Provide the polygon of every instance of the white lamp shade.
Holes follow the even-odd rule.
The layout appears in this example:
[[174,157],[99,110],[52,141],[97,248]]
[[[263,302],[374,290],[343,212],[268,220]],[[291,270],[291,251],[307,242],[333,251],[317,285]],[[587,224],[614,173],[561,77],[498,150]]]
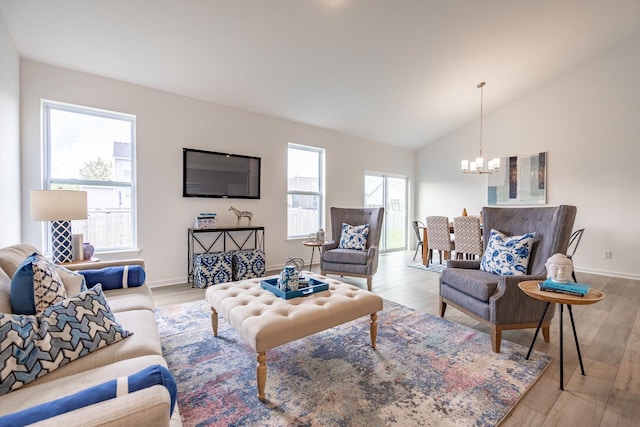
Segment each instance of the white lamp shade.
[[62,221],[87,219],[87,191],[58,190],[31,190],[31,216],[33,221]]

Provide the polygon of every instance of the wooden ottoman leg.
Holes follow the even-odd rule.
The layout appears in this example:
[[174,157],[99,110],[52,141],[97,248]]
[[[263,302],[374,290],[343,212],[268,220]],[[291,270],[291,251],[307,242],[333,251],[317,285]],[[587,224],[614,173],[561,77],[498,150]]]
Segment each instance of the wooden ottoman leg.
[[257,354],[257,366],[256,370],[257,380],[258,396],[260,400],[265,400],[265,390],[267,369],[266,364],[266,352],[261,352]]
[[218,332],[218,314],[215,308],[211,307],[211,320],[214,337],[215,335],[217,338]]
[[376,349],[377,329],[377,313],[373,313],[370,315],[371,319],[370,328],[371,344],[372,348]]

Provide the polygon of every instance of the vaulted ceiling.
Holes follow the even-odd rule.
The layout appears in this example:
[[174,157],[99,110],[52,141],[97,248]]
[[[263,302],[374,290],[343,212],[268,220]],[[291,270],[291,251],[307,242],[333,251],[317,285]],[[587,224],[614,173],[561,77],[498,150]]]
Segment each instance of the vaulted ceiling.
[[176,93],[224,105],[304,123],[371,140],[411,148],[420,148],[479,117],[479,81],[487,81],[484,91],[485,111],[494,109],[538,87],[551,78],[640,33],[640,0],[209,0],[55,0],[0,0],[0,11],[21,57]]

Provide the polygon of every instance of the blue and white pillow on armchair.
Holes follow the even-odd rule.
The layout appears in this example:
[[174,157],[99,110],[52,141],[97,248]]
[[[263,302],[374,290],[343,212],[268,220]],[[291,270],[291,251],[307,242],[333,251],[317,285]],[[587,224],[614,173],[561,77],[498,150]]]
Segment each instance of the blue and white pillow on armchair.
[[483,255],[480,266],[480,270],[494,274],[511,276],[520,275],[526,275],[535,233],[529,233],[519,236],[508,236],[492,228],[487,247]]
[[369,231],[369,224],[360,225],[356,226],[352,226],[346,223],[342,223],[341,236],[338,248],[366,251],[366,248]]

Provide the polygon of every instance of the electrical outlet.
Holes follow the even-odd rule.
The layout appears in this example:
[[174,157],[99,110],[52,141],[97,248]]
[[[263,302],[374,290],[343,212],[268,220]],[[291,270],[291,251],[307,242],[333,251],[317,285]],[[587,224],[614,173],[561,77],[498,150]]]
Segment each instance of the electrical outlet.
[[606,259],[611,259],[612,257],[612,252],[608,250],[604,250],[606,251],[603,251],[603,258]]

